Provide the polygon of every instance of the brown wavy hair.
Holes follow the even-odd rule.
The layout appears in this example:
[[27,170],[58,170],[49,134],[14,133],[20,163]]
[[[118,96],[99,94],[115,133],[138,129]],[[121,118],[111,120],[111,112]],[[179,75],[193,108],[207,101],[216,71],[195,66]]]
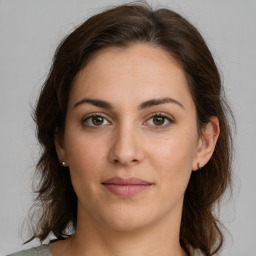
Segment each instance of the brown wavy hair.
[[198,30],[189,22],[178,14],[171,10],[163,8],[155,10],[145,2],[135,2],[113,7],[91,17],[78,27],[62,41],[56,51],[51,69],[40,94],[34,114],[34,119],[37,126],[37,136],[42,148],[41,156],[37,166],[37,174],[40,180],[37,184],[35,205],[39,206],[39,210],[32,215],[38,219],[34,223],[33,234],[30,241],[37,237],[42,242],[52,233],[58,240],[67,238],[70,234],[70,227],[75,233],[77,222],[77,197],[72,186],[69,171],[63,169],[60,164],[55,150],[54,139],[56,133],[63,134],[68,100],[73,81],[78,73],[95,55],[100,50],[109,47],[116,47],[125,48],[138,43],[153,45],[165,51],[175,58],[184,70],[196,108],[198,128],[199,133],[214,115],[218,118],[221,132],[211,159],[199,172],[193,172],[185,193],[180,232],[180,244],[189,253],[188,247],[199,248],[206,255],[213,255],[221,249],[223,242],[222,226],[214,213],[215,209],[224,193],[231,183],[231,171],[232,139],[229,118],[232,114],[226,102],[220,76],[212,55]]

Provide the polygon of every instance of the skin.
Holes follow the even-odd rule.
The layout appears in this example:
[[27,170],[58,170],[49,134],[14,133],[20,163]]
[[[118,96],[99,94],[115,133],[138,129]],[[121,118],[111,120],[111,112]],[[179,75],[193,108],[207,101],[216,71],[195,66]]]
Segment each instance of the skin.
[[[214,116],[199,136],[197,127],[195,106],[189,90],[183,70],[172,57],[159,48],[144,44],[137,44],[124,49],[118,48],[110,48],[100,51],[77,76],[71,91],[68,106],[64,136],[56,136],[55,143],[57,152],[60,162],[65,161],[70,170],[72,182],[78,198],[78,220],[76,233],[69,239],[53,243],[50,247],[53,256],[64,255],[131,256],[142,255],[156,255],[169,256],[186,255],[179,243],[179,232],[184,194],[192,171],[198,170],[198,163],[202,166],[206,164],[212,155],[219,133],[218,119]],[[133,196],[127,197],[120,197],[110,192],[103,186],[102,182],[115,176],[122,177],[136,177],[147,181],[153,184],[150,188]],[[161,99],[169,97],[178,102],[168,102],[140,109],[138,107],[144,102],[154,99]],[[106,101],[112,105],[111,109],[94,105],[89,102],[80,102],[86,98]],[[100,122],[94,123],[95,119],[89,117],[92,113],[101,116]],[[153,117],[160,114],[163,116],[157,122]]]

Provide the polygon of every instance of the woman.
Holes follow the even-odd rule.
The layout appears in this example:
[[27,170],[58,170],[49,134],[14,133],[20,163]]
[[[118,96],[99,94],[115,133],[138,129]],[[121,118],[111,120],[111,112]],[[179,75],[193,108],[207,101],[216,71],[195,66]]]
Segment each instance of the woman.
[[35,112],[38,139],[44,149],[37,166],[40,177],[37,201],[41,203],[40,217],[34,228],[34,233],[29,241],[37,238],[42,242],[52,233],[57,239],[48,244],[12,255],[85,255],[161,255],[165,256],[180,255],[213,255],[220,251],[223,241],[223,236],[218,219],[214,215],[214,208],[231,182],[231,135],[227,116],[229,109],[223,98],[223,91],[219,74],[210,51],[199,33],[189,22],[173,11],[166,9],[153,10],[146,3],[121,5],[103,12],[90,18],[67,37],[57,49],[51,70],[41,92]]

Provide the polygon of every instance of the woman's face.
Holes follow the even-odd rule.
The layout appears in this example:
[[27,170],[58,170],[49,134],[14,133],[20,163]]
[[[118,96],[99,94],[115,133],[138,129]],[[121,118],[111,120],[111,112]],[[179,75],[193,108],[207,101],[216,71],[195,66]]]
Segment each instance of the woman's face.
[[100,51],[78,75],[71,90],[67,112],[64,139],[56,139],[56,147],[60,161],[64,161],[68,164],[73,185],[78,198],[78,217],[89,219],[94,224],[103,226],[116,230],[129,230],[147,226],[163,221],[179,220],[181,213],[184,195],[192,170],[197,168],[197,155],[200,142],[197,131],[195,107],[182,69],[170,56],[160,49],[144,44],[138,44],[125,49],[115,48],[110,48]]

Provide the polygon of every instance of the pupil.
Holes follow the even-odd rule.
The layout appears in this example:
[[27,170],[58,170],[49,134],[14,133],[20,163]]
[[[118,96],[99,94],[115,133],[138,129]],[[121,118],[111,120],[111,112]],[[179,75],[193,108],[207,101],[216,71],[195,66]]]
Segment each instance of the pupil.
[[164,122],[164,117],[159,116],[155,116],[153,120],[155,125],[162,125]]
[[94,116],[92,120],[94,125],[101,125],[103,122],[103,118],[99,116]]

